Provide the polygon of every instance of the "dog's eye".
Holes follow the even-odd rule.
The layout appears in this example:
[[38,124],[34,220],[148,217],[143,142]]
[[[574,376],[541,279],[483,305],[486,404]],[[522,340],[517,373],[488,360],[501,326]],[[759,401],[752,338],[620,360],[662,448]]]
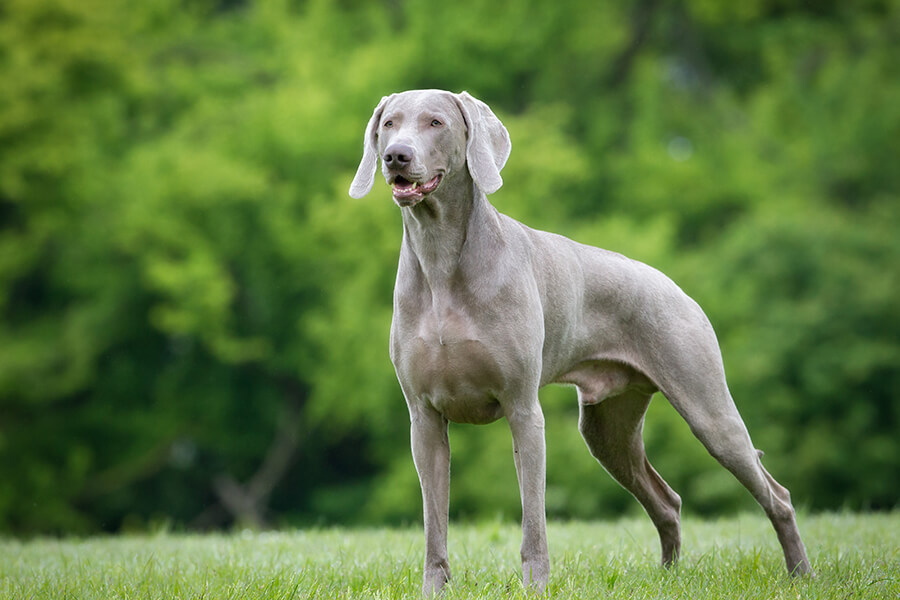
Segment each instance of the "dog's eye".
[[393,122],[392,120],[388,120],[384,122],[383,127],[387,128],[391,128],[393,126]]
[[431,126],[434,127],[440,127],[442,124],[442,122],[436,119],[434,119],[433,121],[432,119]]

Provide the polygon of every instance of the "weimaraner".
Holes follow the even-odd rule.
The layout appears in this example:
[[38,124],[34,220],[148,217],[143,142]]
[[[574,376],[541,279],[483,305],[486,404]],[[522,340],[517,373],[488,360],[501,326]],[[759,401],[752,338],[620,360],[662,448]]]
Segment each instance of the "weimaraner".
[[379,159],[404,223],[396,285],[389,352],[410,412],[412,453],[422,488],[426,545],[423,593],[439,592],[450,577],[447,549],[450,453],[447,422],[484,424],[506,416],[511,430],[522,505],[522,564],[524,584],[543,591],[548,581],[549,563],[546,533],[544,420],[538,397],[539,388],[551,382],[575,384],[580,408],[579,429],[594,458],[642,504],[659,532],[664,566],[674,564],[680,552],[680,498],[648,463],[642,440],[643,418],[653,392],[661,390],[712,455],[742,483],[765,510],[783,548],[788,570],[797,576],[811,571],[788,492],[765,471],[727,388],[721,356],[713,329],[700,307],[666,276],[651,267],[613,252],[582,245],[561,236],[534,230],[498,212],[485,197],[498,190],[511,146],[507,130],[487,105],[466,93],[419,89],[384,97],[375,109],[365,132],[363,156],[349,193],[359,199],[371,190]]

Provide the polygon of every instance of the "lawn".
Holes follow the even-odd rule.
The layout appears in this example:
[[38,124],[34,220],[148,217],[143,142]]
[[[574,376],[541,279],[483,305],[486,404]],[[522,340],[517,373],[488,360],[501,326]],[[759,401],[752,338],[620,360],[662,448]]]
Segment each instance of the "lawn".
[[[240,532],[212,535],[162,533],[73,539],[0,540],[0,594],[3,598],[42,599],[163,599],[418,598],[423,541],[421,531],[416,527],[399,529],[351,529],[335,528],[277,532]],[[685,518],[682,563],[670,572],[657,567],[657,535],[646,517],[607,522],[551,523],[549,530],[552,570],[548,596],[554,598],[707,599],[766,598],[817,599],[900,598],[900,511],[886,515],[830,514],[800,517],[800,524],[817,577],[793,581],[787,577],[773,530],[762,516],[748,515],[714,521]],[[450,550],[453,582],[444,598],[525,598],[519,580],[518,558],[519,530],[513,523],[489,523],[476,525],[451,525]]]

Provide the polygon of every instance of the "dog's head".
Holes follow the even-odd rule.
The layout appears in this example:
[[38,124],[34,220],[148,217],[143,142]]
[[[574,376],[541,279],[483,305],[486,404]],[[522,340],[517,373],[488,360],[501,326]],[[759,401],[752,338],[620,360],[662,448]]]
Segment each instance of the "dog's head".
[[465,168],[480,190],[487,194],[495,192],[502,184],[500,173],[508,158],[511,146],[508,132],[486,104],[463,92],[458,94],[437,90],[415,90],[384,97],[374,111],[366,129],[363,156],[350,189],[351,197],[361,198],[371,191],[379,157],[386,181],[392,186],[395,201],[401,206],[412,206],[439,189],[445,178]]

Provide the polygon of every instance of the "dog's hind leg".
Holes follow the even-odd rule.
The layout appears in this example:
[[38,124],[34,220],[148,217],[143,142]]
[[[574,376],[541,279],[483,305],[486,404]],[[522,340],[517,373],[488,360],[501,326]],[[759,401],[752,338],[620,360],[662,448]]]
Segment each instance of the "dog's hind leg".
[[762,453],[755,449],[745,425],[727,389],[712,394],[709,389],[698,385],[697,390],[705,390],[694,395],[677,392],[668,400],[686,420],[695,436],[701,441],[713,457],[730,471],[750,492],[763,508],[774,527],[783,550],[788,571],[793,575],[804,575],[812,571],[799,531],[789,492],[772,477],[761,464],[760,457]]
[[657,528],[660,537],[663,566],[670,566],[676,562],[680,549],[680,498],[651,466],[646,456],[642,436],[644,416],[652,394],[631,389],[619,395],[604,399],[597,403],[591,398],[585,398],[579,387],[580,414],[579,429],[592,454],[608,472],[640,502]]

